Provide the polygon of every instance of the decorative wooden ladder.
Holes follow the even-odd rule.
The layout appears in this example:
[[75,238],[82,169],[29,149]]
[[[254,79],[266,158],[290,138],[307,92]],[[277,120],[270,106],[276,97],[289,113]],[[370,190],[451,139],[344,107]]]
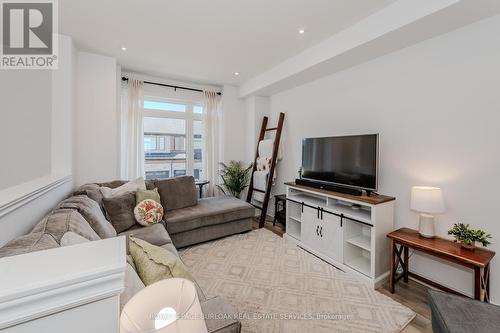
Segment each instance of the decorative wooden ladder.
[[[246,201],[261,211],[259,222],[259,228],[264,227],[272,186],[272,180],[274,175],[278,153],[284,121],[285,115],[284,113],[280,113],[277,127],[267,128],[268,121],[268,117],[264,117],[261,128],[252,172],[251,175],[250,183]],[[257,160],[259,156],[259,150],[258,148],[261,141],[264,140],[266,132],[270,131],[276,131],[274,139],[274,144],[269,174],[266,185],[266,190],[264,191],[254,188],[253,183],[253,175],[257,168]],[[253,191],[264,193],[264,199],[262,207],[260,207],[252,203]]]

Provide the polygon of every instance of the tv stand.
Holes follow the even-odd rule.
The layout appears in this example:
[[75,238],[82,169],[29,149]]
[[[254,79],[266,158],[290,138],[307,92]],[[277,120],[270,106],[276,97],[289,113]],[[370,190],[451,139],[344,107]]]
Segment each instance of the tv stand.
[[303,179],[296,179],[295,183],[298,185],[306,186],[314,188],[326,190],[341,193],[347,194],[355,196],[361,196],[363,195],[363,191],[358,189],[351,188],[335,185],[320,183]]
[[386,235],[394,229],[393,220],[395,198],[383,195],[359,196],[310,187],[293,182],[284,184],[287,186],[286,231],[285,237],[295,242],[301,248],[342,270],[353,274],[368,282],[375,288],[381,285],[389,275],[389,263],[387,252],[389,244]]

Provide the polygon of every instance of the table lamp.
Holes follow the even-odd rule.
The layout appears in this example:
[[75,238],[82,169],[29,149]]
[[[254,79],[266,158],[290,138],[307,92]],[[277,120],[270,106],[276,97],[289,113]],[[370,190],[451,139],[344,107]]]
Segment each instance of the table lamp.
[[207,329],[195,287],[193,283],[185,279],[175,278],[169,278],[150,285],[140,291],[131,298],[123,308],[120,318],[120,333],[207,333]]
[[443,197],[441,189],[436,187],[420,186],[413,186],[411,194],[411,209],[420,213],[419,226],[419,232],[421,236],[429,238],[435,237],[434,220],[434,214],[444,213],[445,209]]

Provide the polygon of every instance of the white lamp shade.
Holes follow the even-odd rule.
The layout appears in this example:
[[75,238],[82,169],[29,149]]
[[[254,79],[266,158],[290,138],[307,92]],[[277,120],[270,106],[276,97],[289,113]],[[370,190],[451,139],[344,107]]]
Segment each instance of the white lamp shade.
[[445,212],[445,208],[443,196],[441,189],[436,187],[420,186],[413,186],[411,194],[411,209],[419,212],[431,214],[437,214]]
[[206,325],[194,284],[190,281],[184,279],[174,278],[170,278],[152,284],[140,291],[130,299],[123,309],[120,318],[120,333],[207,333]]

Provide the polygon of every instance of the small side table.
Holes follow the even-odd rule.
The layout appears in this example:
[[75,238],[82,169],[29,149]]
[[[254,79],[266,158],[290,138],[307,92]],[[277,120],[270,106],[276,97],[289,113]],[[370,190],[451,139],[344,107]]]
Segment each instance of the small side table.
[[210,183],[210,181],[204,180],[195,180],[195,185],[199,187],[199,198],[202,198],[203,194],[203,187],[208,184]]
[[277,222],[282,224],[284,229],[286,228],[286,197],[285,193],[280,195],[276,195],[274,196],[275,200],[275,207],[274,214],[273,227]]
[[[427,238],[420,236],[419,231],[408,228],[402,228],[386,235],[390,240],[391,245],[390,254],[390,274],[389,281],[391,293],[395,293],[395,285],[398,280],[402,278],[407,282],[409,276],[432,286],[451,293],[460,294],[457,292],[409,271],[409,248],[437,257],[456,264],[470,268],[474,271],[474,299],[489,302],[490,282],[490,262],[496,253],[482,248],[477,248],[473,250],[465,249],[458,244],[450,240],[439,237],[431,238]],[[396,276],[398,265],[402,266],[403,272],[400,276]]]

